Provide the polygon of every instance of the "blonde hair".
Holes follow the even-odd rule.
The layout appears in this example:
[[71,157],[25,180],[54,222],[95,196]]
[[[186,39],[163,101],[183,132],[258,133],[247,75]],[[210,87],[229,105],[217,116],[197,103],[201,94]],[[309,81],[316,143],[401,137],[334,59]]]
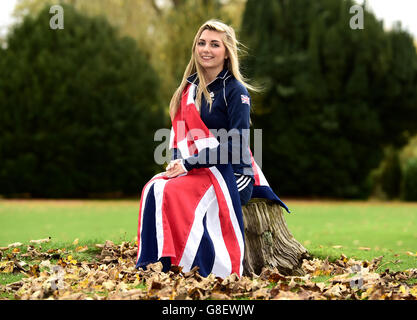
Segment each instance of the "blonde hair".
[[196,96],[196,104],[198,109],[200,107],[203,94],[211,109],[212,104],[212,100],[209,93],[206,88],[207,84],[204,78],[202,67],[198,64],[195,53],[196,45],[201,35],[204,30],[210,30],[220,32],[222,35],[222,39],[226,49],[226,56],[229,58],[226,61],[228,70],[233,74],[235,78],[239,81],[248,89],[254,91],[258,91],[258,89],[246,82],[247,80],[240,74],[238,51],[241,51],[238,47],[240,44],[237,39],[233,28],[217,20],[212,19],[204,23],[199,29],[194,39],[191,51],[191,58],[185,70],[182,81],[171,99],[169,109],[171,118],[173,119],[179,107],[181,100],[181,95],[187,84],[187,78],[196,72],[199,80],[199,84]]

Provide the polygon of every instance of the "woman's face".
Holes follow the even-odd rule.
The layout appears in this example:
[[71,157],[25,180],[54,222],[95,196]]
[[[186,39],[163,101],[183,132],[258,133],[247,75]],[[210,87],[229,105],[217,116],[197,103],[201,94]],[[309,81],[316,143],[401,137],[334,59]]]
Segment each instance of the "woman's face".
[[207,71],[216,71],[220,72],[223,68],[224,63],[226,56],[226,48],[221,37],[221,33],[216,31],[210,30],[204,30],[200,36],[197,42],[196,47],[196,57],[199,64]]

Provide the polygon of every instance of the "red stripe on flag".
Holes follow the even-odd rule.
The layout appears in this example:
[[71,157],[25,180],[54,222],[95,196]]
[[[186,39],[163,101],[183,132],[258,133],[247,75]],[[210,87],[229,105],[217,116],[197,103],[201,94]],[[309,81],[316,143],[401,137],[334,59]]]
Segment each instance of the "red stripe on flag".
[[163,225],[164,233],[164,247],[162,252],[162,256],[172,256],[171,263],[177,266],[181,260],[195,217],[195,211],[200,201],[211,185],[210,177],[202,170],[189,171],[187,175],[171,179],[165,186],[162,208]]
[[[238,242],[232,222],[230,218],[231,213],[224,195],[222,190],[217,179],[211,171],[209,171],[210,176],[214,187],[217,198],[219,210],[219,216],[221,227],[223,239],[230,257],[232,268],[231,273],[235,273],[240,275],[240,262],[241,258],[239,242]],[[225,191],[228,192],[228,190]],[[240,230],[237,231],[240,232]]]
[[255,181],[254,186],[259,186],[260,184],[260,179],[256,164],[255,165],[255,161],[251,151],[249,147],[249,151],[251,156],[251,163],[254,173],[254,177]]

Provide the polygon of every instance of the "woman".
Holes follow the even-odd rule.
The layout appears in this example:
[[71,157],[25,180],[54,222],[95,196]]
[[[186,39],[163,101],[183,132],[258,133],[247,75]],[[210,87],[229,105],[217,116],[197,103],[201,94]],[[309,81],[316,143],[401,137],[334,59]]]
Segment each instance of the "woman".
[[137,268],[144,267],[150,263],[161,261],[166,272],[173,265],[177,265],[188,271],[197,265],[200,275],[205,276],[211,273],[221,277],[235,273],[240,276],[243,271],[244,243],[244,231],[241,205],[246,204],[251,197],[269,198],[279,203],[288,210],[270,188],[261,171],[254,161],[248,146],[248,132],[250,121],[250,98],[247,88],[254,89],[244,81],[239,70],[237,42],[234,29],[216,20],[209,20],[200,27],[194,39],[190,60],[181,83],[170,101],[170,113],[172,124],[170,147],[174,158],[167,167],[165,172],[154,176],[145,186],[142,191],[139,215]]
[[[195,83],[199,86],[195,94],[197,108],[199,108],[202,121],[209,129],[225,129],[229,136],[234,137],[231,130],[235,128],[236,139],[232,139],[225,148],[229,155],[229,160],[233,160],[233,149],[240,160],[232,162],[233,171],[236,177],[241,203],[243,205],[249,201],[252,193],[254,178],[250,157],[247,135],[250,124],[250,99],[247,88],[254,89],[244,81],[239,69],[237,42],[233,28],[215,20],[211,20],[202,25],[196,35],[193,43],[191,59],[187,67],[181,84],[174,94],[170,104],[170,114],[173,121],[180,103],[180,97],[188,83]],[[172,161],[166,169],[167,177],[172,178],[194,169],[213,166],[213,162],[209,161],[210,153],[208,149],[191,158]],[[216,159],[220,159],[220,151],[221,145],[216,150],[211,150]],[[173,149],[173,159],[182,158],[177,149]]]

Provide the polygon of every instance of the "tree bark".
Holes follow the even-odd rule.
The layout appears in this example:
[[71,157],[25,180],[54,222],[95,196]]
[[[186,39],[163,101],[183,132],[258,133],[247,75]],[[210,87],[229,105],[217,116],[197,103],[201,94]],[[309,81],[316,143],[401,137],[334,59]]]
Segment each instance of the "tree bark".
[[290,232],[285,221],[282,208],[277,204],[269,200],[261,199],[251,199],[249,203],[242,207],[245,230],[245,243],[244,268],[243,275],[260,274],[263,267],[277,268],[279,272],[285,275],[303,275],[304,273],[301,267],[303,259],[309,258],[308,252],[293,236]]

